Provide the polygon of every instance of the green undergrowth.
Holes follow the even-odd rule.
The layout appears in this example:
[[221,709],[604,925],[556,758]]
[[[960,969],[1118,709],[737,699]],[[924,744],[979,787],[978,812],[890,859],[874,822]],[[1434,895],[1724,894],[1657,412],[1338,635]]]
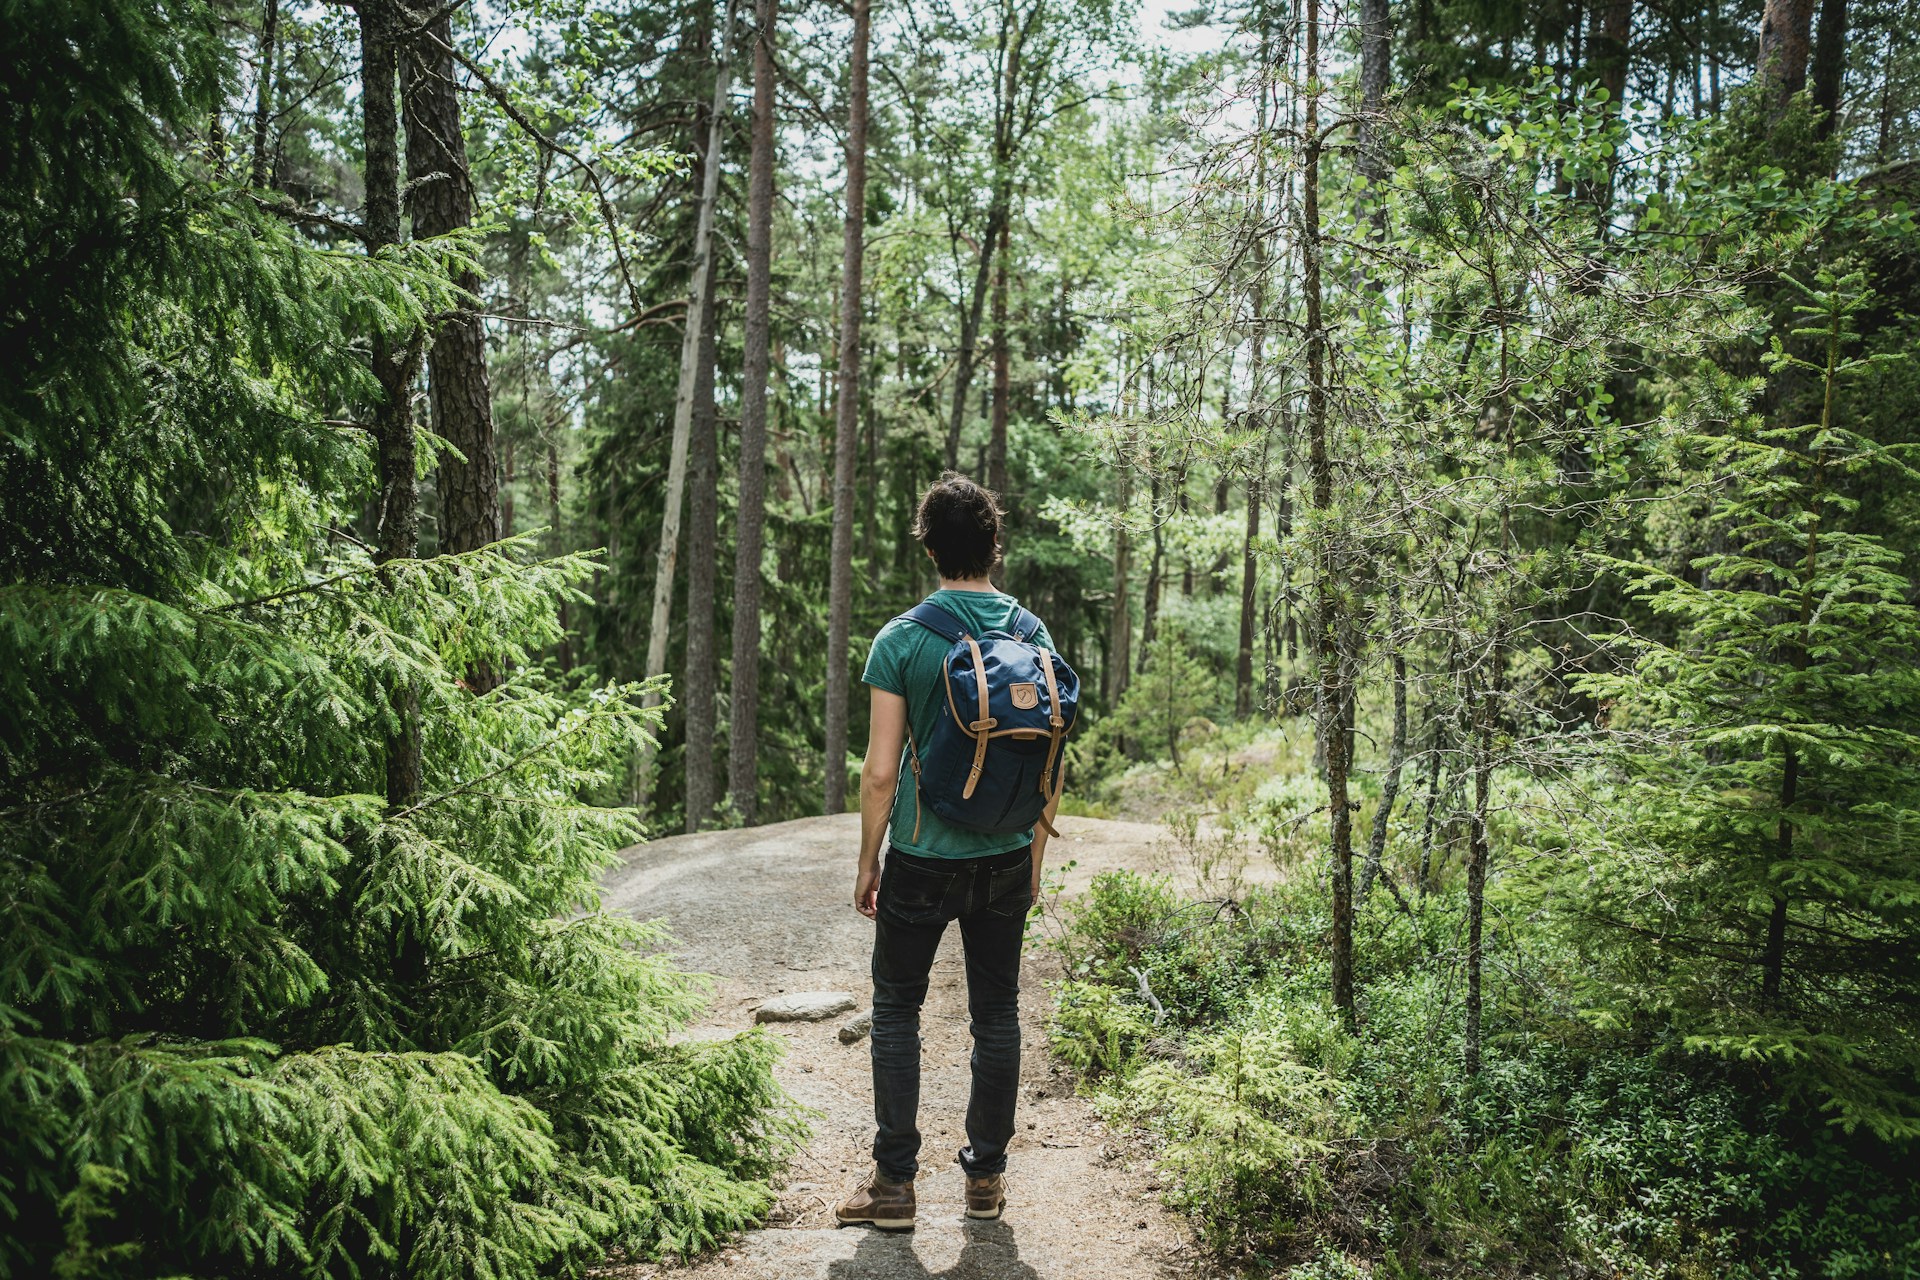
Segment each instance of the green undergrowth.
[[1516,976],[1553,972],[1550,938],[1516,920],[1497,961],[1517,975],[1492,987],[1483,1070],[1475,1079],[1464,1074],[1457,947],[1464,904],[1447,890],[1410,901],[1411,915],[1376,891],[1359,915],[1360,1021],[1350,1032],[1328,1003],[1325,898],[1308,876],[1211,900],[1181,895],[1167,879],[1122,872],[1103,874],[1070,914],[1060,943],[1068,971],[1054,1009],[1051,1040],[1108,1120],[1136,1128],[1155,1154],[1172,1205],[1189,1216],[1210,1248],[1256,1275],[1430,1277],[1920,1277],[1920,1177],[1898,1152],[1841,1132],[1771,1094],[1765,1078],[1655,1038],[1601,1039],[1561,1011],[1544,984]]

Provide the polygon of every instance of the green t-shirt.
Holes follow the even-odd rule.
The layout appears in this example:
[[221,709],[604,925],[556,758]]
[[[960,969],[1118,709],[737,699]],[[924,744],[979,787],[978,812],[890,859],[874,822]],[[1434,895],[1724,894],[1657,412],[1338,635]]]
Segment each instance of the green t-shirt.
[[[948,715],[943,661],[951,643],[922,625],[896,618],[883,627],[873,640],[862,678],[865,684],[903,696],[914,741],[923,749],[939,717]],[[1011,851],[1031,843],[1032,832],[992,835],[955,828],[942,820],[928,804],[919,806],[919,833],[915,839],[916,780],[904,753],[891,816],[891,844],[910,853],[937,858],[969,858]],[[1006,593],[941,589],[926,598],[975,632],[1009,630],[1018,602]],[[1043,623],[1033,640],[1043,648],[1055,647]]]

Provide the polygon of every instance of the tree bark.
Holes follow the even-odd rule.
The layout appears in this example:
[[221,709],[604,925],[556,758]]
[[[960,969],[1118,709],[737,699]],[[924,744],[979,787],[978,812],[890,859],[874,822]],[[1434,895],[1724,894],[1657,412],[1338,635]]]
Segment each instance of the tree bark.
[[852,49],[850,58],[843,261],[832,505],[833,515],[830,556],[825,812],[833,815],[846,809],[846,761],[849,733],[850,674],[848,664],[852,602],[852,545],[856,498],[855,485],[860,422],[861,328],[862,314],[870,0],[854,0]]
[[1164,569],[1164,532],[1161,511],[1161,473],[1157,467],[1151,472],[1150,495],[1150,509],[1153,522],[1153,546],[1143,601],[1143,622],[1140,639],[1139,670],[1144,671],[1156,636]]
[[1817,128],[1821,139],[1830,138],[1836,126],[1844,79],[1848,25],[1846,0],[1821,0],[1816,38],[1812,53],[1811,102],[1821,113]]
[[1756,75],[1766,88],[1768,98],[1777,112],[1791,97],[1805,87],[1810,44],[1814,0],[1765,0],[1756,59]]
[[268,139],[276,81],[280,0],[266,0],[258,54],[259,60],[252,134],[251,186],[262,189],[269,187],[273,174]]
[[754,107],[749,168],[749,216],[740,435],[740,466],[732,627],[728,791],[733,807],[745,825],[757,821],[757,737],[765,515],[768,380],[770,343],[771,237],[774,163],[774,70],[770,43],[777,15],[774,0],[758,0],[754,66]]
[[[1403,648],[1396,633],[1392,638],[1393,715],[1386,773],[1356,896],[1358,901],[1364,903],[1375,880],[1382,875],[1384,850],[1404,766],[1407,730],[1406,662]],[[1398,631],[1401,603],[1401,588],[1397,579],[1389,588],[1389,628],[1393,633]]]
[[1024,23],[1012,3],[1002,5],[999,44],[1002,60],[995,79],[993,156],[994,168],[988,217],[967,312],[963,318],[960,348],[956,360],[954,392],[945,451],[946,466],[952,470],[957,464],[975,361],[984,300],[996,251],[1007,243],[1012,217],[1013,166],[1016,158],[1016,114],[1027,33],[1042,20],[1043,3],[1037,0]]
[[1488,699],[1483,693],[1472,697],[1477,721],[1474,736],[1473,761],[1474,806],[1469,828],[1467,872],[1467,970],[1464,1024],[1464,1065],[1469,1076],[1477,1074],[1481,1068],[1484,952],[1484,904],[1486,875],[1490,852],[1488,831],[1493,753],[1493,717],[1483,705]]
[[511,537],[514,531],[516,515],[514,493],[514,485],[516,481],[516,453],[514,440],[509,436],[500,441],[502,468],[501,499],[501,533],[503,537]]
[[[1391,77],[1391,52],[1392,30],[1389,0],[1361,0],[1360,11],[1360,115],[1357,132],[1356,171],[1375,182],[1385,176],[1387,168],[1380,144],[1380,119]],[[1382,217],[1385,209],[1376,199],[1374,208]]]
[[976,356],[979,330],[981,326],[992,265],[1006,215],[997,202],[990,212],[967,311],[962,320],[961,339],[955,367],[955,385],[944,452],[945,467],[949,470],[956,469]]
[[[439,550],[461,554],[498,541],[500,534],[499,488],[484,323],[471,308],[443,320],[433,337],[428,359],[431,422],[434,432],[458,451],[440,457],[438,483],[440,501]],[[474,202],[472,180],[461,124],[450,16],[443,12],[405,51],[401,59],[407,142],[408,203],[414,237],[419,240],[461,231],[471,226]],[[477,309],[478,273],[465,271],[453,281],[468,296],[466,307]],[[493,672],[468,672],[468,684],[481,692],[498,682]]]
[[993,343],[993,380],[988,458],[988,487],[1004,500],[1008,490],[1007,438],[1010,409],[1010,346],[1008,328],[1009,293],[1010,222],[1003,220],[1000,230],[999,245],[994,278],[992,309]]
[[[1239,630],[1235,672],[1235,716],[1244,720],[1253,713],[1253,647],[1257,613],[1257,542],[1260,530],[1265,480],[1267,419],[1262,403],[1268,263],[1265,226],[1266,221],[1268,92],[1263,85],[1258,113],[1259,142],[1255,162],[1254,240],[1249,256],[1254,277],[1251,310],[1252,333],[1249,366],[1249,395],[1245,412],[1253,418],[1262,435],[1261,461],[1246,481],[1246,519],[1241,558],[1242,571],[1239,607]],[[1261,53],[1264,67],[1271,59],[1271,42],[1263,37]]]
[[[1235,674],[1235,715],[1244,720],[1252,715],[1253,648],[1256,619],[1257,567],[1256,546],[1260,531],[1264,484],[1264,477],[1252,474],[1247,481],[1245,529],[1241,556],[1242,570],[1239,604],[1239,627]],[[1255,370],[1259,366],[1256,337]]]
[[[563,552],[566,546],[562,523],[561,473],[558,441],[550,431],[545,444],[545,473],[548,503],[548,522],[553,553],[557,555]],[[571,631],[570,604],[564,597],[559,604],[559,619],[561,634],[557,649],[557,657],[562,671],[571,671],[573,666],[573,653],[571,645]],[[511,469],[507,476],[511,480]]]
[[1313,503],[1321,530],[1316,550],[1316,655],[1320,668],[1315,730],[1324,756],[1330,825],[1329,842],[1332,919],[1331,995],[1334,1005],[1350,1021],[1354,1013],[1352,860],[1349,767],[1347,656],[1343,650],[1346,625],[1337,577],[1341,568],[1329,528],[1333,505],[1333,474],[1328,445],[1328,408],[1321,252],[1323,248],[1319,201],[1320,169],[1325,139],[1320,123],[1319,0],[1306,0],[1304,78],[1307,85],[1303,123],[1302,218],[1303,293],[1307,366],[1306,410],[1309,448],[1308,470]]
[[[415,434],[410,412],[410,391],[418,360],[418,335],[396,336],[376,330],[371,341],[371,370],[382,392],[373,414],[380,496],[377,519],[376,558],[381,563],[418,557],[418,501]],[[401,242],[399,123],[395,92],[399,19],[391,0],[363,0],[358,13],[362,68],[362,114],[366,196],[363,227],[368,254],[374,255]],[[397,725],[386,739],[386,793],[390,810],[410,806],[422,787],[422,767],[418,692],[404,685],[392,691]]]
[[[692,271],[682,343],[660,542],[658,549],[645,670],[648,680],[665,673],[674,585],[702,335],[704,331],[707,282],[711,269],[711,242],[720,166],[714,162],[705,167],[696,225]],[[718,157],[730,78],[734,13],[730,5],[714,85],[707,156]],[[651,797],[653,754],[649,747],[639,760],[635,788],[636,803],[643,808]],[[650,691],[643,700],[648,707],[659,705],[659,693]]]
[[1130,534],[1124,522],[1131,497],[1131,473],[1122,469],[1119,506],[1123,523],[1116,527],[1112,603],[1106,652],[1106,696],[1109,709],[1118,704],[1128,685],[1131,665],[1131,624],[1129,590],[1130,556]]
[[715,397],[717,322],[715,295],[717,272],[709,271],[706,281],[689,458],[689,546],[698,550],[688,558],[685,693],[682,709],[684,731],[685,831],[701,831],[719,797],[715,757],[717,682],[715,628],[717,558],[709,550],[718,547],[718,418]]

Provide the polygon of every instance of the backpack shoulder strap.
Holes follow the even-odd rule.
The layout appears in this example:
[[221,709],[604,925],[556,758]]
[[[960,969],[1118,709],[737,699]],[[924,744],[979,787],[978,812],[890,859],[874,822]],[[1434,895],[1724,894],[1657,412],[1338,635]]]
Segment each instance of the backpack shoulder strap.
[[922,602],[899,616],[901,619],[915,623],[932,631],[950,643],[958,643],[966,633],[966,629],[953,615],[943,608],[930,602]]
[[1041,628],[1041,623],[1038,617],[1023,607],[1016,607],[1010,626],[1010,632],[1023,642],[1032,642]]

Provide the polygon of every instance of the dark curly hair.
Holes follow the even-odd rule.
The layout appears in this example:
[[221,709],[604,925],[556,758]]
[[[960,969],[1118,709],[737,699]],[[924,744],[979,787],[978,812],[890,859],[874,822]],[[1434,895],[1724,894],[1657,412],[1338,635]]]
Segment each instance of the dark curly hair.
[[941,576],[950,579],[970,579],[988,576],[997,564],[1003,515],[996,495],[962,474],[949,472],[927,489],[917,508],[911,532],[932,553]]

